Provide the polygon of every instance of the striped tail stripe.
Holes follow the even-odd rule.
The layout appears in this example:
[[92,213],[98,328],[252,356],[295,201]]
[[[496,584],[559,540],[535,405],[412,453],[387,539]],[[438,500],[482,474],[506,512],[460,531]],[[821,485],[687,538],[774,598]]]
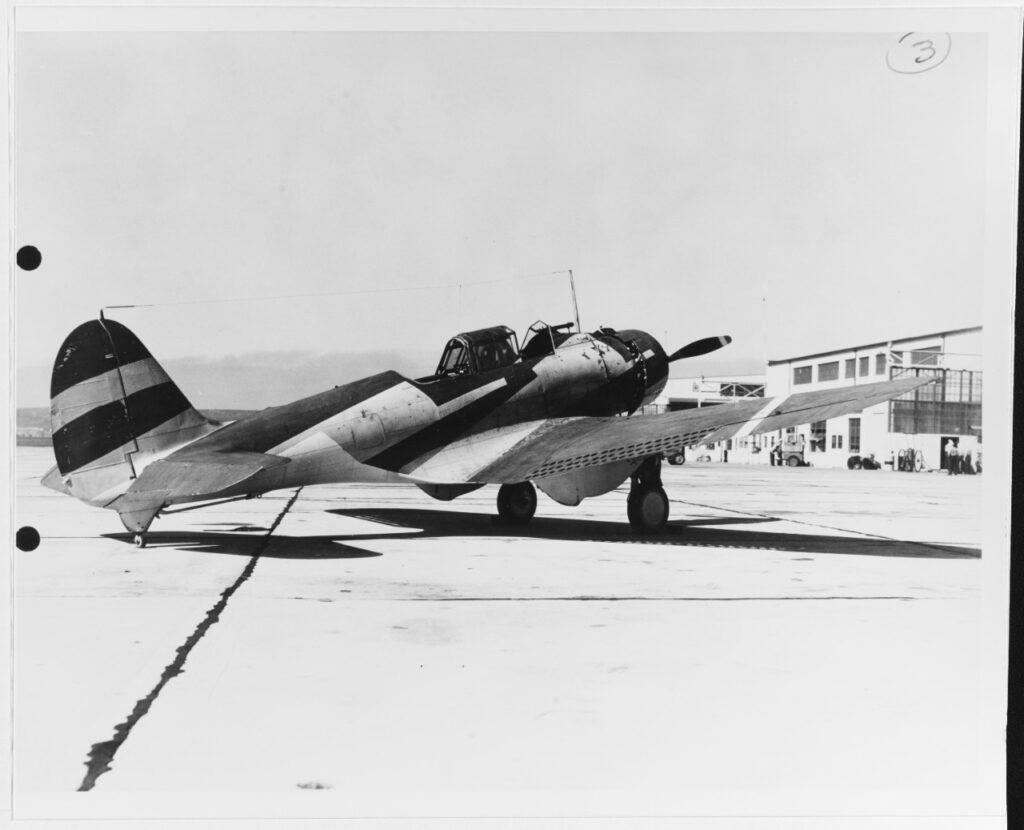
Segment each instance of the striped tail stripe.
[[132,331],[114,320],[92,320],[76,328],[66,339],[57,355],[51,380],[51,422],[55,458],[61,475],[76,474],[71,486],[76,496],[90,498],[129,482],[137,473],[133,459],[188,442],[214,429],[194,408]]

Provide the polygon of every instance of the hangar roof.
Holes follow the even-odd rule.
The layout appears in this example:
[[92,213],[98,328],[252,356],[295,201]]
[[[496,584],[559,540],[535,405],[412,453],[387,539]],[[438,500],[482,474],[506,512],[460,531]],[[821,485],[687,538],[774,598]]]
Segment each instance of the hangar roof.
[[854,350],[862,350],[886,347],[890,345],[936,337],[976,332],[982,331],[982,326],[976,326],[950,330],[948,330],[908,337],[904,337],[872,343],[843,347],[820,352],[781,359],[768,360],[768,366],[772,366],[817,358]]

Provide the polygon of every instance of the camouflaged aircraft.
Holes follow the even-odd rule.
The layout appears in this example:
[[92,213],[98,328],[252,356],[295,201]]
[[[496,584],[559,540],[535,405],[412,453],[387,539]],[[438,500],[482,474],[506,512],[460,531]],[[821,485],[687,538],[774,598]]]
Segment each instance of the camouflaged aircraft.
[[337,482],[409,482],[436,499],[449,500],[490,484],[498,484],[497,512],[512,526],[530,521],[537,507],[536,487],[559,504],[574,505],[630,481],[626,513],[637,533],[658,533],[668,520],[669,502],[659,477],[662,459],[692,445],[739,438],[851,413],[909,392],[930,381],[911,379],[842,387],[659,414],[637,414],[665,388],[670,362],[715,351],[732,340],[726,336],[700,339],[668,355],[652,335],[636,330],[573,331],[573,324],[530,326],[521,348],[512,329],[500,326],[465,332],[449,339],[434,374],[414,380],[390,370],[227,423],[214,422],[199,413],[129,328],[103,315],[81,325],[66,338],[56,358],[51,381],[51,423],[56,464],[42,483],[94,506],[115,510],[140,548],[154,519],[170,506],[250,498],[278,489]]

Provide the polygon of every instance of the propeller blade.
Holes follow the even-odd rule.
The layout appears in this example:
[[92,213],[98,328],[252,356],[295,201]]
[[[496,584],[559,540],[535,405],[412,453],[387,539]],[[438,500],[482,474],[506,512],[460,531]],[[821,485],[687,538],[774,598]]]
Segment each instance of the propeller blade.
[[668,357],[668,361],[671,362],[681,359],[699,356],[712,352],[732,342],[732,338],[726,334],[725,336],[711,337],[696,340],[681,348]]

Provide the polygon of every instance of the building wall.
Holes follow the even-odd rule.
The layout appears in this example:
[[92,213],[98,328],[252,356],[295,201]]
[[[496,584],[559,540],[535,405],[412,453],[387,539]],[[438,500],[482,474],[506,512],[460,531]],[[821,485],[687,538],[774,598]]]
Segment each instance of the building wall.
[[[980,385],[981,375],[982,330],[975,328],[896,340],[784,360],[769,362],[766,373],[766,395],[770,396],[876,382],[919,372],[945,373],[950,381],[949,399],[960,405],[954,385],[964,377]],[[949,436],[955,438],[961,453],[968,452],[976,459],[981,448],[979,434],[968,427],[949,432],[908,434],[891,431],[891,403],[887,402],[864,410],[861,414],[832,419],[824,423],[824,447],[819,439],[810,443],[804,458],[815,466],[844,467],[855,450],[850,448],[851,420],[860,419],[859,455],[874,454],[878,461],[896,460],[900,451],[921,450],[926,467],[940,468],[944,443]],[[810,425],[796,427],[796,434],[805,436],[809,442],[821,435]],[[910,404],[923,413],[930,402]],[[971,413],[978,411],[977,421],[980,427],[980,408],[980,404],[970,408]],[[936,397],[932,392],[917,397]],[[978,373],[968,376],[961,372]]]

